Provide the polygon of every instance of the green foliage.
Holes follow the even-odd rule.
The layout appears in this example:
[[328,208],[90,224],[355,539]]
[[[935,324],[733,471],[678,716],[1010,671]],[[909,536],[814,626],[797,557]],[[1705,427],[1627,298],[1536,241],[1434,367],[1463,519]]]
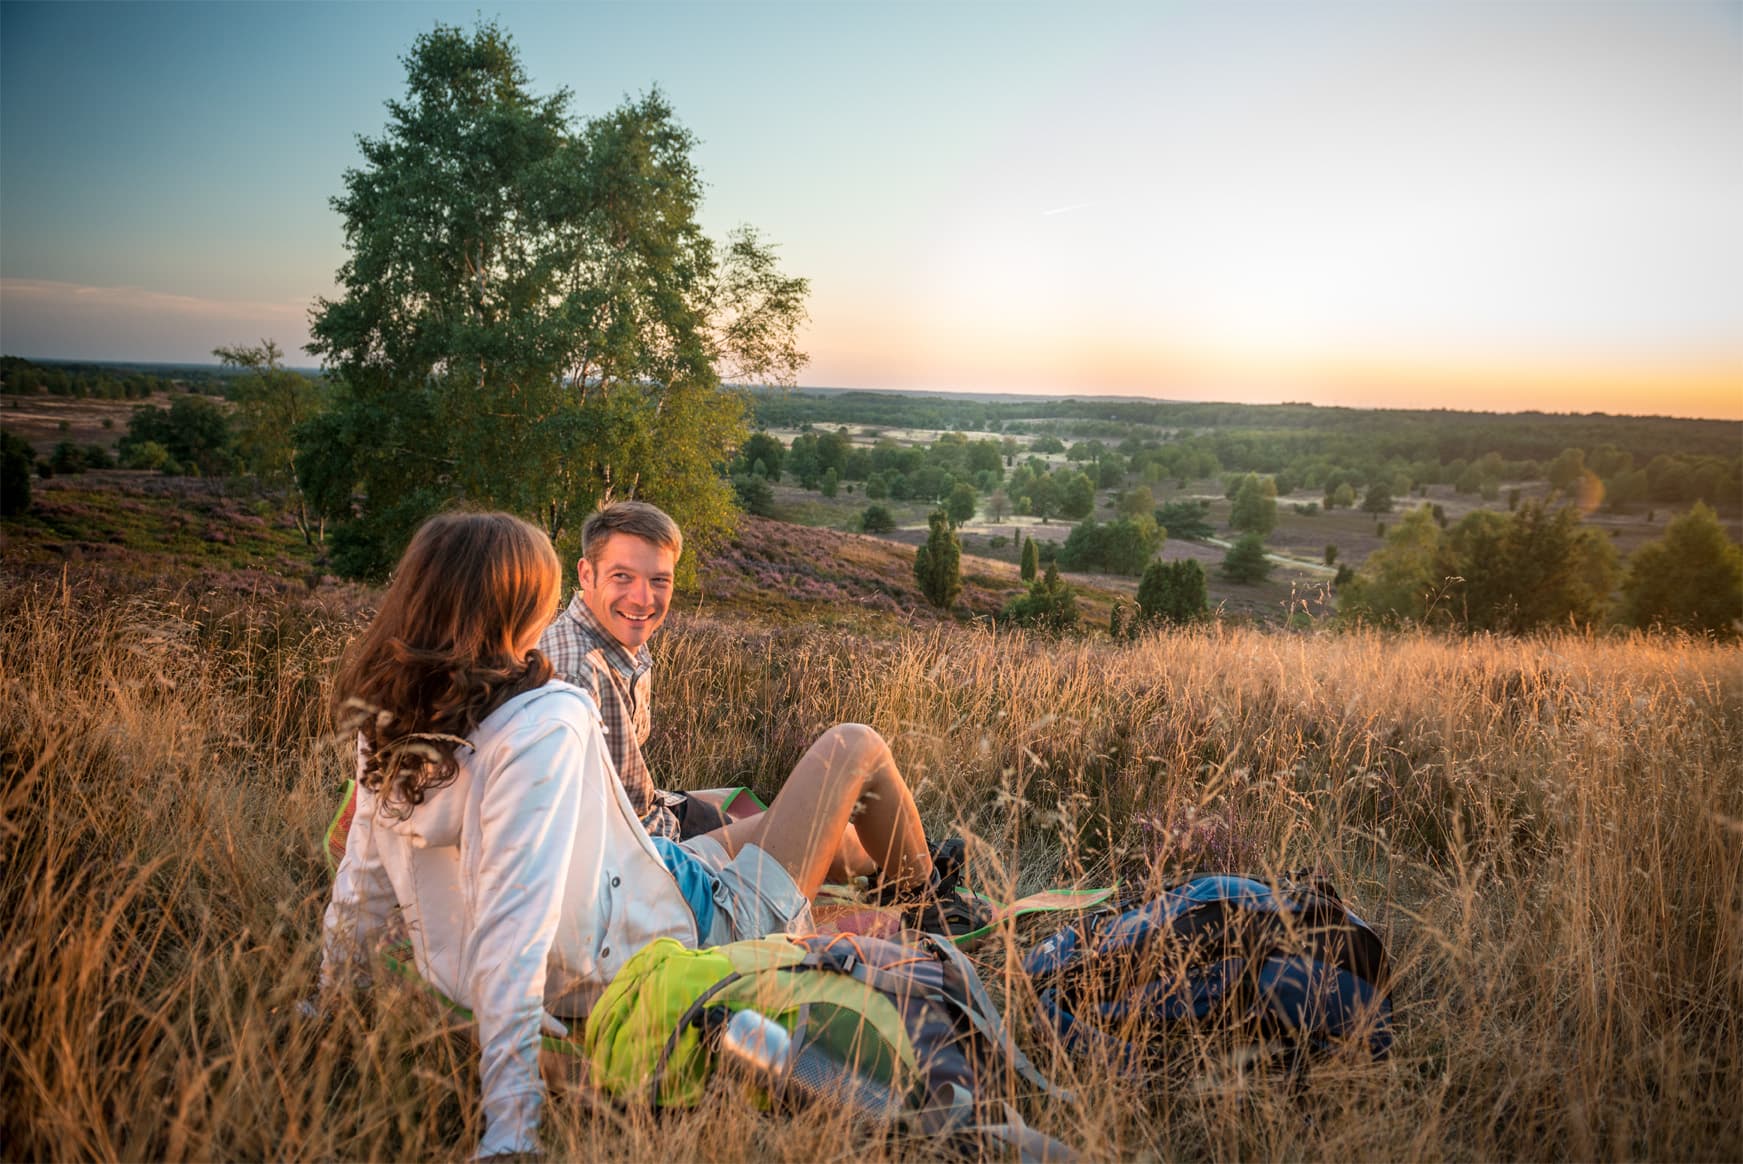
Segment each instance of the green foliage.
[[861,529],[867,533],[884,533],[893,531],[896,527],[896,523],[890,511],[882,505],[871,505],[861,515]]
[[744,512],[760,517],[772,517],[774,513],[774,492],[766,478],[751,474],[740,473],[731,477],[736,502]]
[[1586,472],[1584,450],[1577,448],[1567,448],[1562,451],[1549,466],[1547,472],[1547,480],[1552,488],[1565,493],[1574,489],[1580,483]]
[[88,467],[84,450],[70,440],[62,440],[55,445],[48,460],[51,467],[57,475],[75,475],[85,473]]
[[1140,622],[1185,623],[1200,617],[1207,608],[1207,580],[1201,565],[1195,559],[1182,559],[1173,563],[1153,562],[1145,569],[1137,594]]
[[1056,565],[1050,564],[1044,576],[1030,583],[1027,592],[1010,600],[1000,614],[1001,620],[1024,626],[1053,631],[1064,631],[1076,626],[1079,616],[1074,589],[1060,578]]
[[1036,543],[1032,537],[1025,536],[1021,552],[1020,567],[1020,578],[1026,583],[1033,582],[1036,578],[1039,569]]
[[1390,485],[1384,482],[1376,481],[1370,485],[1363,498],[1361,508],[1363,512],[1374,514],[1385,514],[1392,510],[1394,501]]
[[824,497],[833,499],[839,493],[839,475],[837,469],[832,466],[825,470],[818,489]]
[[1121,495],[1117,508],[1121,516],[1134,518],[1143,516],[1158,520],[1155,516],[1156,507],[1152,491],[1146,486],[1138,486]]
[[1163,544],[1165,534],[1149,515],[1137,518],[1125,518],[1103,525],[1091,519],[1074,527],[1059,552],[1058,560],[1069,570],[1097,570],[1137,576]]
[[264,484],[288,490],[287,508],[308,543],[319,537],[319,522],[310,509],[296,475],[296,430],[326,409],[328,393],[326,384],[281,367],[282,353],[275,341],[263,339],[258,346],[218,347],[213,352],[225,367],[242,371],[230,384],[230,395],[237,406],[231,418],[242,466]]
[[156,441],[148,440],[122,446],[120,450],[120,461],[123,468],[156,471],[177,475],[182,471],[167,449]]
[[29,442],[11,432],[0,430],[0,515],[12,516],[26,512],[31,505],[32,477],[34,451]]
[[1577,511],[1569,506],[1552,510],[1540,503],[1529,503],[1507,516],[1478,509],[1453,527],[1448,537],[1458,575],[1465,580],[1453,593],[1455,618],[1468,629],[1520,633],[1548,626],[1589,626],[1599,623],[1608,609],[1617,574],[1614,548],[1597,530],[1582,525]]
[[1234,494],[1229,523],[1231,528],[1262,537],[1275,527],[1277,516],[1276,497],[1277,493],[1274,479],[1249,472],[1240,481]]
[[1631,557],[1622,587],[1621,618],[1631,626],[1685,630],[1729,640],[1739,636],[1739,620],[1743,618],[1743,549],[1728,538],[1712,510],[1699,502],[1689,512],[1669,522],[1662,537],[1639,548]]
[[535,518],[554,539],[574,536],[581,518],[600,500],[638,497],[662,506],[684,527],[687,541],[702,546],[731,526],[734,491],[719,469],[744,439],[742,398],[720,385],[723,374],[750,382],[787,379],[802,359],[790,341],[803,317],[804,280],[779,277],[770,248],[747,230],[716,246],[695,221],[703,185],[692,158],[694,141],[657,90],[579,124],[570,116],[568,92],[534,96],[510,38],[492,23],[471,32],[443,25],[417,38],[406,58],[406,94],[390,104],[386,132],[359,142],[364,164],[348,172],[334,205],[343,218],[349,255],[338,273],[340,296],[317,304],[310,347],[339,375],[331,410],[299,427],[297,476],[311,500],[334,519],[334,564],[348,573],[380,576],[423,517],[457,499]]
[[766,478],[779,481],[786,455],[786,449],[779,439],[765,432],[760,431],[751,434],[740,447],[736,463],[741,471],[750,471],[758,461],[764,466]]
[[1273,568],[1265,553],[1263,537],[1254,531],[1243,535],[1226,554],[1220,567],[1224,576],[1237,584],[1253,584],[1265,581]]
[[1520,633],[1551,625],[1592,625],[1600,620],[1615,582],[1614,552],[1607,539],[1581,524],[1575,510],[1528,503],[1511,516],[1478,509],[1444,534],[1426,505],[1407,512],[1388,537],[1385,547],[1371,555],[1343,593],[1340,611],[1379,622],[1447,623],[1469,629]]
[[972,519],[976,513],[978,498],[975,489],[966,483],[957,483],[952,489],[945,502],[945,510],[953,528],[959,527]]
[[1326,566],[1332,566],[1336,564],[1338,555],[1338,548],[1335,544],[1329,543],[1325,545],[1323,555],[1323,561]]
[[[128,434],[118,443],[123,463],[132,463],[131,448],[153,441],[167,451],[176,471],[192,471],[204,476],[226,475],[235,467],[234,442],[228,418],[222,406],[211,399],[192,395],[176,397],[168,408],[146,407],[136,409],[129,420]],[[166,473],[172,471],[170,461],[161,466]]]
[[1443,534],[1430,506],[1423,505],[1408,511],[1393,529],[1384,546],[1368,556],[1358,573],[1342,589],[1339,612],[1388,625],[1404,621],[1423,622],[1459,570],[1443,543]]
[[1045,455],[1050,454],[1063,454],[1066,450],[1064,443],[1055,436],[1049,435],[1043,435],[1031,441],[1029,447],[1032,452]]
[[1068,472],[1059,484],[1058,513],[1069,520],[1080,520],[1089,517],[1093,511],[1095,499],[1095,486],[1087,474],[1080,472]]
[[961,592],[960,571],[960,544],[945,512],[937,509],[929,517],[930,532],[926,543],[917,548],[914,566],[915,577],[922,593],[932,605],[946,609],[954,605]]
[[1215,531],[1208,518],[1209,506],[1207,502],[1195,500],[1182,500],[1165,503],[1154,511],[1154,519],[1167,535],[1183,540],[1204,540],[1213,536]]

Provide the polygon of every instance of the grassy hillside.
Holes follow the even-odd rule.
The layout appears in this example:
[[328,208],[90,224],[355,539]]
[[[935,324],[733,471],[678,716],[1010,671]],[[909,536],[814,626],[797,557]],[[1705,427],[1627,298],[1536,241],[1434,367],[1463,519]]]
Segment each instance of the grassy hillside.
[[[1034,1123],[1100,1159],[1738,1159],[1743,1144],[1743,652],[1693,642],[1554,636],[1522,641],[1286,633],[1213,626],[1120,645],[1050,640],[947,622],[870,634],[822,615],[856,590],[823,573],[815,620],[799,620],[797,600],[763,621],[741,606],[686,611],[658,641],[661,676],[652,764],[668,782],[691,786],[739,779],[771,792],[817,730],[845,718],[877,726],[914,782],[929,831],[968,831],[977,875],[995,888],[1203,867],[1320,869],[1382,933],[1397,963],[1397,1046],[1389,1061],[1332,1060],[1298,1084],[1232,1064],[1221,1044],[1186,1044],[1161,1076],[1065,1063],[1029,1023],[1033,1000],[1007,969],[1018,936],[979,952],[987,978],[1031,1051],[1086,1098],[1075,1108],[1011,1097]],[[8,844],[0,884],[6,944],[0,1134],[9,1158],[460,1158],[480,1133],[474,1056],[465,1038],[390,983],[313,1025],[293,1008],[312,989],[327,882],[317,846],[347,764],[322,710],[325,685],[358,617],[314,597],[156,591],[73,571],[0,583],[0,820]],[[761,1116],[722,1079],[700,1111],[656,1120],[573,1095],[552,1104],[546,1144],[557,1158],[877,1161],[928,1155],[928,1146],[843,1127],[826,1115]],[[779,530],[757,543],[753,527],[742,575],[817,547]]]

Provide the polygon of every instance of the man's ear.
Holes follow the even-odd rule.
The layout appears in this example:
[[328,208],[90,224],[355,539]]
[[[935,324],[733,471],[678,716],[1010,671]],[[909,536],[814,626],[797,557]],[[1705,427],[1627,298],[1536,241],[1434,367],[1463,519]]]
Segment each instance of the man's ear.
[[576,568],[578,585],[584,591],[590,590],[593,581],[591,564],[584,556],[578,559]]

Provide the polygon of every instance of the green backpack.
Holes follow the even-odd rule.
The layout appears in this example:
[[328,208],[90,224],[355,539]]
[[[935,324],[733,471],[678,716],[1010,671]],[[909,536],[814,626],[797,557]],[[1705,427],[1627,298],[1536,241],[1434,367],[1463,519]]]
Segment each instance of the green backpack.
[[1029,1128],[998,1098],[1007,1094],[1006,1071],[1033,1091],[1068,1102],[1071,1095],[1047,1081],[1014,1043],[966,957],[948,940],[926,935],[911,943],[838,933],[805,937],[778,936],[694,951],[662,938],[639,951],[619,972],[588,1015],[584,1038],[592,1083],[620,1099],[686,1107],[698,1103],[735,1016],[747,1010],[780,1026],[784,1051],[775,1073],[762,1079],[775,1100],[820,1099],[927,1134],[971,1134],[1016,1147],[1023,1158],[1066,1160],[1073,1156],[1063,1145]]

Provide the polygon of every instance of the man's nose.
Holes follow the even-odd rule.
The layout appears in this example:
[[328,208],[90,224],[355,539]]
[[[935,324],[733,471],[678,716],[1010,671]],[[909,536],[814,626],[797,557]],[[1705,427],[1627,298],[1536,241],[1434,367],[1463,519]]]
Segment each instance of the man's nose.
[[632,601],[643,607],[651,605],[651,588],[645,579],[638,579],[631,584],[630,596]]

